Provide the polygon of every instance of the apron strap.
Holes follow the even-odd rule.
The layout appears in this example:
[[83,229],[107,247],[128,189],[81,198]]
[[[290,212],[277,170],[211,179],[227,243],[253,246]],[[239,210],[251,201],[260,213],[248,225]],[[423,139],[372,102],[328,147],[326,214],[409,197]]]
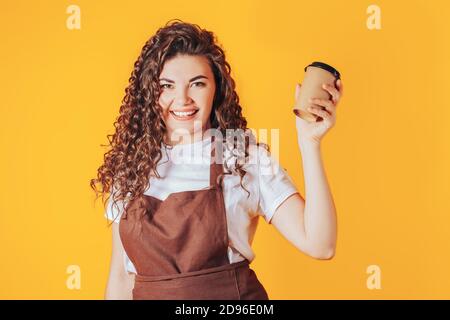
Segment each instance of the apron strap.
[[211,137],[211,157],[210,162],[210,187],[214,187],[218,186],[220,189],[221,185],[218,181],[217,182],[219,176],[223,173],[223,151],[222,142],[217,142],[217,140],[214,134]]

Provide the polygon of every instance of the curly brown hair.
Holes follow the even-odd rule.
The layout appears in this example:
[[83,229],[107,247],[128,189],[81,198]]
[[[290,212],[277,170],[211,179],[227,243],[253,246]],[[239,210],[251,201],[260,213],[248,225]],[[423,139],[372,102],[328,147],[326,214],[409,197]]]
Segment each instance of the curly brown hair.
[[[216,36],[211,32],[201,28],[195,24],[188,23],[176,19],[170,21],[163,27],[159,28],[155,34],[145,43],[134,66],[120,109],[120,114],[114,123],[115,133],[107,136],[109,143],[110,150],[104,154],[104,162],[98,169],[97,178],[90,180],[90,185],[96,194],[96,200],[102,193],[103,205],[112,195],[113,205],[117,205],[118,200],[127,203],[142,195],[149,186],[149,178],[150,172],[160,177],[156,169],[158,163],[162,157],[161,143],[165,141],[166,127],[158,100],[160,93],[159,76],[166,61],[178,55],[198,55],[206,57],[213,72],[216,88],[210,119],[210,128],[219,130],[227,140],[226,130],[232,129],[248,133],[247,122],[242,113],[238,95],[235,90],[235,82],[231,76],[231,68],[225,57],[224,51],[217,42]],[[250,195],[247,189],[243,186],[242,181],[246,173],[241,164],[235,161],[234,168],[228,168],[227,161],[224,161],[224,174],[231,174],[232,170],[240,174],[240,185]],[[245,160],[248,156],[248,147],[250,142],[245,138]],[[269,146],[263,143],[256,143],[263,146],[269,152]],[[224,178],[221,174],[219,182]],[[110,196],[105,199],[106,193]]]

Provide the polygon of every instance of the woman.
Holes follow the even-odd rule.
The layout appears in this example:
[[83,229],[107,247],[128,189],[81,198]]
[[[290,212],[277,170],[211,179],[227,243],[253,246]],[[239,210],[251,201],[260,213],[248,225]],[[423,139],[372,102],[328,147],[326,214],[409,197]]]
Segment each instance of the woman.
[[[338,88],[324,88],[333,96],[332,100],[317,100],[310,111],[323,118],[321,122],[309,123],[297,117],[298,141],[303,160],[307,198],[305,202],[285,170],[269,170],[269,174],[264,172],[263,162],[277,166],[266,145],[255,143],[242,114],[234,81],[230,75],[231,69],[213,34],[196,25],[174,20],[158,30],[144,46],[131,75],[115,126],[116,132],[109,140],[112,149],[106,153],[96,179],[91,180],[91,186],[97,193],[110,194],[106,216],[115,222],[112,227],[113,243],[110,271],[105,299],[268,299],[268,294],[248,264],[255,258],[251,246],[259,215],[277,228],[283,236],[301,251],[317,259],[330,259],[334,254],[336,243],[336,226],[335,209],[321,160],[320,147],[321,138],[335,122],[335,108],[342,92],[342,85],[338,81]],[[235,138],[241,142],[240,147],[235,145]],[[200,150],[193,157],[191,150]]]

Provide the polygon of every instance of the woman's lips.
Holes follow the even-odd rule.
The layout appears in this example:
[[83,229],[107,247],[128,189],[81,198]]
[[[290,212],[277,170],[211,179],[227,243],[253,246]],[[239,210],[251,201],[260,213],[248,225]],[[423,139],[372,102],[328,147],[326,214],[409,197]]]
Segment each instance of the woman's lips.
[[182,111],[170,111],[170,114],[177,120],[181,121],[185,121],[193,119],[198,112],[199,111],[197,108],[196,110]]

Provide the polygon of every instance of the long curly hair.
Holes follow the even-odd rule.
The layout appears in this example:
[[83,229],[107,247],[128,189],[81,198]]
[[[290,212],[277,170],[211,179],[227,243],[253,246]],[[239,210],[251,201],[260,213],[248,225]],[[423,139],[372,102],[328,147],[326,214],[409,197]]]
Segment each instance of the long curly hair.
[[[152,172],[156,177],[160,177],[156,169],[158,163],[162,157],[161,143],[165,141],[166,127],[162,114],[162,109],[158,102],[160,93],[159,76],[166,61],[178,55],[200,55],[206,57],[213,72],[216,85],[216,89],[210,119],[210,128],[219,130],[227,140],[226,130],[233,129],[245,134],[249,131],[246,120],[242,113],[238,95],[235,90],[235,82],[231,76],[231,68],[225,57],[224,51],[217,42],[216,36],[211,32],[201,28],[195,24],[187,23],[175,18],[158,30],[144,45],[134,67],[120,107],[120,114],[114,123],[115,133],[107,136],[109,143],[109,150],[104,155],[104,162],[98,169],[96,178],[90,180],[90,185],[96,194],[96,199],[102,194],[103,206],[111,196],[115,207],[119,201],[126,204],[142,195],[149,186],[149,176]],[[249,191],[241,184],[246,172],[236,159],[233,169],[228,167],[227,161],[223,162],[225,167],[224,174],[230,174],[234,171],[240,175],[240,186],[250,195]],[[245,138],[245,159],[247,159],[250,141]],[[269,152],[269,145],[262,143],[256,145],[262,145]],[[220,183],[223,178],[223,173],[219,178]]]

